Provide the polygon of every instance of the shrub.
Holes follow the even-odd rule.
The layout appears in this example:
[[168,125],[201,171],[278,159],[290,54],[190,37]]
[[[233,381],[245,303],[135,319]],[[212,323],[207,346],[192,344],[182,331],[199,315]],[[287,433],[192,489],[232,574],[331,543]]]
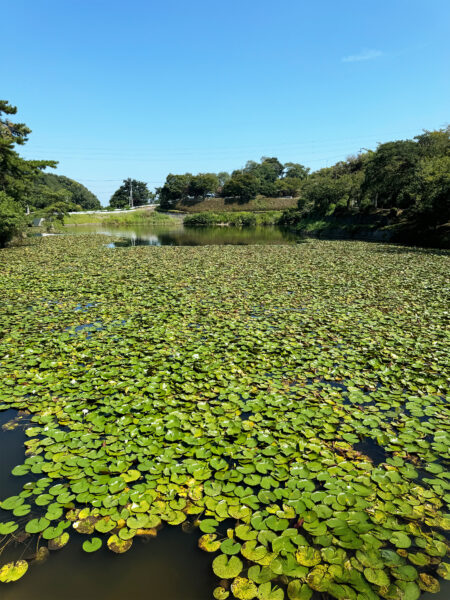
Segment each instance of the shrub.
[[5,247],[8,242],[16,235],[22,231],[26,223],[26,219],[23,211],[20,205],[2,191],[0,191],[0,248]]

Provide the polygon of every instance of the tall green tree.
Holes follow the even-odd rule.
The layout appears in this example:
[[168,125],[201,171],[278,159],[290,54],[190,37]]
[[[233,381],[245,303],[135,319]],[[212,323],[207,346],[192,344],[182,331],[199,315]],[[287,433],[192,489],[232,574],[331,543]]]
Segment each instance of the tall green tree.
[[195,198],[199,198],[203,199],[209,194],[215,194],[219,186],[219,180],[217,175],[213,173],[200,173],[192,177],[189,183],[188,190],[188,195]]
[[9,116],[17,114],[17,108],[11,105],[5,100],[0,100],[0,189],[24,207],[37,177],[45,167],[56,167],[57,161],[46,161],[26,160],[19,156],[15,148],[25,144],[31,131],[25,124],[13,122]]
[[284,168],[283,164],[275,157],[262,157],[260,163],[253,161],[248,161],[244,167],[243,172],[254,176],[262,182],[269,182],[273,183],[282,175]]
[[363,184],[363,190],[371,197],[374,208],[381,207],[392,208],[390,207],[408,208],[414,204],[414,199],[415,177],[420,158],[418,144],[411,140],[395,141],[379,145],[376,151],[370,154],[365,169],[365,174]]
[[288,162],[284,164],[283,177],[286,178],[294,178],[300,180],[304,180],[309,175],[310,169],[299,163]]
[[123,184],[115,191],[111,198],[109,203],[112,208],[125,208],[130,206],[130,194],[132,197],[132,202],[134,207],[145,205],[153,198],[153,194],[149,191],[146,183],[144,182],[129,178],[130,179],[123,180]]
[[245,173],[239,173],[233,174],[231,178],[224,184],[222,191],[222,196],[226,197],[237,198],[242,202],[246,202],[256,197],[258,193],[260,185],[259,179],[251,173],[243,172]]
[[188,198],[191,181],[194,176],[190,173],[186,173],[182,175],[178,175],[169,173],[166,178],[165,184],[161,187],[156,189],[156,193],[159,199],[161,208],[168,210],[173,209],[179,201],[182,201]]

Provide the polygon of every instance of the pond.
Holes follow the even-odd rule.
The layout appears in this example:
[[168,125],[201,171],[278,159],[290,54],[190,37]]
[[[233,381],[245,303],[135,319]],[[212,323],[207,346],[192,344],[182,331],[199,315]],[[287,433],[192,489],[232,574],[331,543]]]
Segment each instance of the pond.
[[72,234],[98,233],[106,235],[114,239],[109,244],[110,248],[130,246],[193,246],[216,245],[264,245],[294,243],[301,241],[300,236],[275,226],[263,226],[246,228],[226,227],[192,227],[188,228],[183,226],[181,219],[177,219],[178,223],[172,226],[150,225],[124,225],[120,226],[92,225],[67,226],[65,232]]
[[448,405],[448,347],[449,255],[409,248],[352,242],[307,241],[300,244],[227,245],[108,248],[108,237],[66,235],[45,238],[1,252],[0,298],[0,437],[0,566],[9,561],[28,560],[28,570],[16,583],[0,584],[0,597],[10,600],[157,598],[163,600],[210,600],[215,599],[338,600],[417,600],[424,589],[441,590],[428,598],[446,600],[449,596],[448,567],[450,451],[450,413]]

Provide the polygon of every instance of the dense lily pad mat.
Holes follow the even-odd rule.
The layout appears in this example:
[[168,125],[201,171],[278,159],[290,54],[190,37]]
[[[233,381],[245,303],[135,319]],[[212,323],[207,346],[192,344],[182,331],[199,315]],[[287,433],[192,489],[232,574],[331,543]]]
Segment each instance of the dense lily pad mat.
[[[101,237],[45,239],[30,247],[2,251],[0,291],[0,409],[17,408],[28,413],[25,462],[12,471],[24,481],[23,492],[0,503],[10,517],[0,524],[1,544],[34,536],[54,551],[70,542],[69,535],[85,535],[84,551],[93,553],[103,546],[117,553],[128,551],[137,536],[154,536],[164,523],[199,529],[199,547],[213,554],[212,567],[218,578],[214,598],[309,599],[315,590],[341,600],[415,600],[423,590],[438,591],[440,577],[450,578],[447,539],[450,499],[448,378],[449,254],[350,242],[314,242],[293,246],[107,249]],[[6,582],[20,577],[27,568],[10,563],[0,572]]]

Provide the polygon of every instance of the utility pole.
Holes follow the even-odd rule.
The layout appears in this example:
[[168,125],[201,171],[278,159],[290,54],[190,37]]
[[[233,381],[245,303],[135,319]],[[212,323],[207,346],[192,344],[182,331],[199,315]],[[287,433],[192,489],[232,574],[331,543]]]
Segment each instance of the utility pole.
[[129,179],[130,185],[129,203],[130,208],[132,208],[134,207],[133,204],[132,185],[132,180],[131,178]]

